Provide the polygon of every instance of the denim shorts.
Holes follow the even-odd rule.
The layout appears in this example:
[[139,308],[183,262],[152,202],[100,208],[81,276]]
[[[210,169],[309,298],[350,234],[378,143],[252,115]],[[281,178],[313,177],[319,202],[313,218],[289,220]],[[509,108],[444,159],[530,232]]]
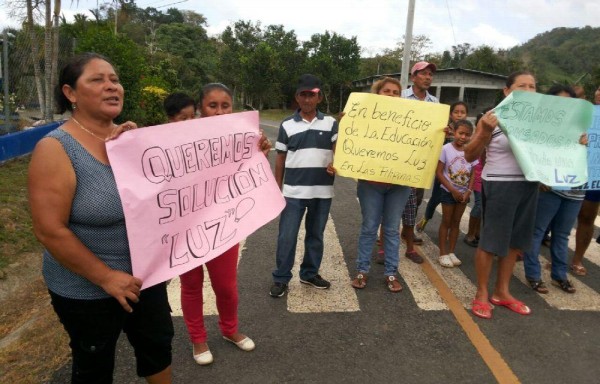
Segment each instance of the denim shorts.
[[141,291],[139,303],[130,303],[133,309],[132,313],[126,313],[117,300],[113,298],[86,300],[65,298],[49,291],[53,307],[65,329],[69,335],[73,361],[72,368],[72,383],[112,383],[116,345],[121,332],[125,332],[135,351],[138,377],[146,377],[160,372],[171,365],[171,344],[174,332],[166,290],[166,282]]
[[[452,205],[459,204],[454,198],[452,194],[444,189],[445,188],[440,188],[440,203],[444,204],[448,204]],[[468,199],[467,204],[469,201]]]

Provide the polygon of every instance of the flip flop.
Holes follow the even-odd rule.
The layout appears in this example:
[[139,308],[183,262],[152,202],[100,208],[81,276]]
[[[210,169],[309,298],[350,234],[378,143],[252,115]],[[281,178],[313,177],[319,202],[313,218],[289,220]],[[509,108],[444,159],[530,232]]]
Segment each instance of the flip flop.
[[503,306],[521,315],[531,315],[531,309],[521,301],[515,299],[513,300],[501,300],[490,297],[489,301],[496,306]]
[[366,287],[367,281],[367,275],[362,273],[358,273],[356,277],[352,280],[351,284],[353,288],[358,289],[362,289]]
[[492,315],[492,309],[489,303],[480,301],[476,299],[474,299],[473,298],[471,311],[475,316],[486,319],[491,319]]
[[587,275],[587,271],[585,267],[581,265],[570,264],[570,271],[571,269],[572,273],[578,276],[585,276]]

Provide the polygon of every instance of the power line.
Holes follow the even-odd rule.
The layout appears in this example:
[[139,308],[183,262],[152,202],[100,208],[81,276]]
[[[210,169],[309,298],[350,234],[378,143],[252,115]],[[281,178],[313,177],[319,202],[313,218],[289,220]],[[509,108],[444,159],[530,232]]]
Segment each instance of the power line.
[[154,7],[157,9],[173,5],[183,3],[189,1],[187,0],[182,0],[177,2],[176,2],[160,6]]
[[458,45],[455,34],[452,18],[449,5],[448,0],[446,0],[446,3],[448,14],[451,27],[454,41],[455,45]]

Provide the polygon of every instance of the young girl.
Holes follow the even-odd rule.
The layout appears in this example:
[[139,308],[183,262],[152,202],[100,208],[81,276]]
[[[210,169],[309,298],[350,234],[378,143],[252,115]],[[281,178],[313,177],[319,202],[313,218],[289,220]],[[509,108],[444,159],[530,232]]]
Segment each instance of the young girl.
[[[442,205],[442,219],[439,229],[439,246],[440,254],[439,263],[444,267],[452,267],[460,265],[461,261],[455,256],[454,251],[459,232],[459,224],[472,190],[474,180],[473,175],[473,169],[477,161],[470,163],[464,159],[464,147],[469,141],[473,133],[473,124],[466,120],[458,120],[454,126],[454,141],[443,146],[436,172],[436,176],[441,185],[440,198]],[[445,245],[448,240],[448,247]]]
[[[466,103],[462,101],[459,101],[451,104],[450,109],[449,123],[445,130],[446,136],[444,144],[450,143],[453,139],[453,128],[458,120],[462,120],[467,118],[468,111],[468,107]],[[432,218],[437,207],[440,203],[440,184],[436,177],[434,182],[430,198],[427,204],[424,217],[419,221],[415,228],[418,233],[423,232],[428,221]]]
[[[184,321],[187,327],[190,338],[193,344],[193,357],[198,365],[207,365],[213,363],[213,356],[207,344],[207,333],[204,325],[203,306],[204,267],[208,272],[215,295],[217,308],[219,315],[218,324],[224,339],[234,344],[243,351],[252,351],[255,347],[253,340],[238,331],[238,311],[237,266],[239,251],[239,244],[236,244],[221,255],[198,267],[181,275],[181,302]],[[221,83],[211,83],[204,86],[201,90],[198,105],[201,118],[233,113],[233,98],[230,89]],[[271,147],[271,143],[262,132],[259,147],[266,157]]]

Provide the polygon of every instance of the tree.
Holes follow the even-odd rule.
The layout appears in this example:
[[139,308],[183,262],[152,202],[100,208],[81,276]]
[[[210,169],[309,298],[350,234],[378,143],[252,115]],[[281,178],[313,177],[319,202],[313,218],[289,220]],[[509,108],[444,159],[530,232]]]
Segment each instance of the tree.
[[459,63],[460,67],[470,69],[493,73],[508,74],[523,67],[523,63],[518,60],[509,58],[504,52],[495,50],[489,46],[483,45],[475,49],[469,54]]
[[262,36],[262,31],[260,26],[260,22],[254,23],[250,21],[239,20],[232,25],[234,26],[228,26],[220,36],[221,47],[219,61],[219,77],[221,81],[231,86],[234,94],[234,102],[236,97],[240,99],[242,104],[245,104],[245,91],[247,88],[247,78],[243,63],[248,63],[250,54],[254,50],[261,40]]
[[[425,54],[425,50],[431,46],[432,42],[430,38],[425,35],[415,35],[412,40],[410,54],[410,58],[411,62],[416,62],[422,60]],[[404,35],[402,40],[397,41],[395,49],[384,49],[384,55],[393,57],[401,62],[403,58],[404,50]]]
[[212,80],[217,66],[217,54],[215,44],[213,40],[208,38],[206,31],[203,27],[184,23],[161,24],[156,31],[156,44],[158,49],[162,54],[155,56],[159,59],[163,59],[170,58],[169,61],[178,67],[174,67],[179,73],[179,77],[182,84],[190,89],[196,91],[207,81]]
[[344,92],[350,89],[352,80],[358,76],[360,60],[360,49],[355,36],[349,39],[334,32],[327,31],[323,34],[316,34],[312,35],[311,39],[303,44],[303,48],[306,52],[308,56],[305,67],[306,71],[312,73],[321,78],[323,82],[323,91],[325,98],[326,111],[330,114],[332,106],[339,106],[334,109],[341,110],[344,97]]
[[125,96],[123,110],[117,121],[124,121],[129,120],[136,121],[140,121],[143,116],[140,110],[140,82],[146,71],[146,67],[145,60],[142,49],[131,40],[125,36],[119,34],[115,35],[108,25],[95,25],[89,27],[82,35],[79,39],[76,49],[77,53],[86,52],[95,52],[106,56],[114,65],[125,91]]
[[26,26],[29,32],[33,62],[35,81],[41,113],[43,117],[47,116],[44,84],[42,78],[43,75],[41,69],[40,64],[37,58],[39,57],[39,44],[34,21],[33,11],[34,9],[32,0],[26,0],[27,16]]
[[279,85],[279,94],[277,98],[271,101],[275,103],[278,101],[282,102],[283,107],[293,99],[297,80],[305,64],[306,58],[305,52],[300,49],[300,44],[294,31],[285,31],[283,25],[270,25],[265,28],[263,39],[274,51],[274,72],[272,76]]

